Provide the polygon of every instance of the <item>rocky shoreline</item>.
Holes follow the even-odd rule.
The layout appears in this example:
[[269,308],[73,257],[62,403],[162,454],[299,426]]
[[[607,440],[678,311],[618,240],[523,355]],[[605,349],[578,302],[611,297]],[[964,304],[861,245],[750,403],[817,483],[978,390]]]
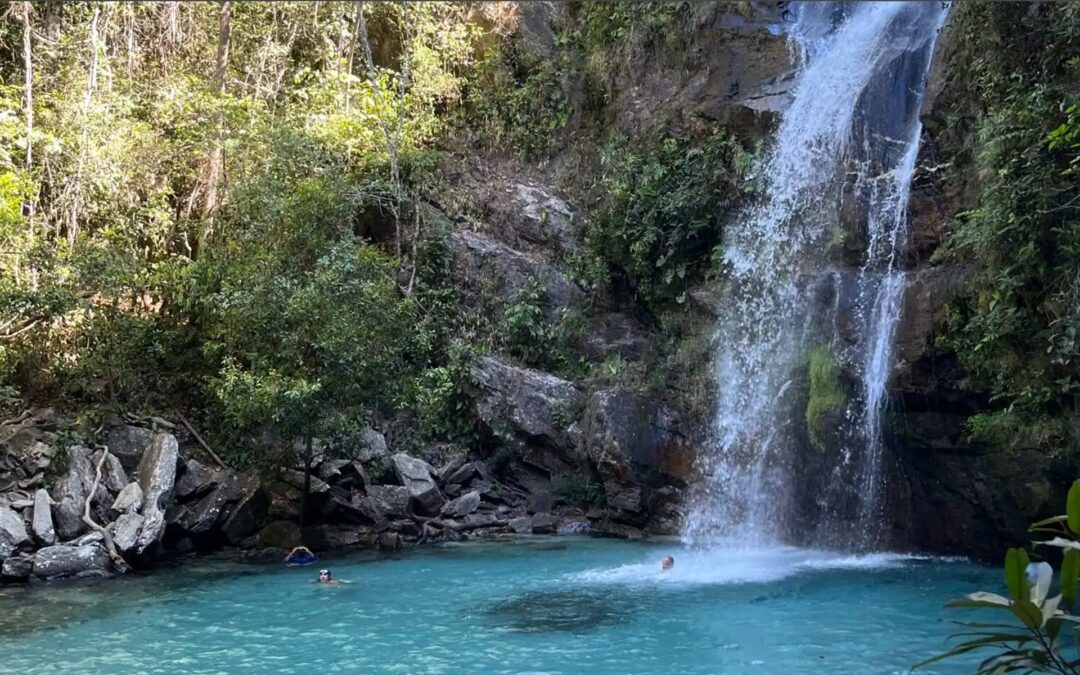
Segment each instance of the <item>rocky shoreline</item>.
[[133,422],[116,417],[103,426],[100,446],[60,445],[57,412],[47,408],[0,427],[5,452],[0,454],[0,573],[7,584],[64,578],[101,578],[151,566],[161,561],[231,549],[250,559],[280,559],[289,548],[303,544],[318,552],[363,549],[393,551],[423,543],[535,534],[595,534],[634,538],[645,536],[646,529],[629,523],[611,508],[582,509],[551,493],[550,484],[527,487],[513,475],[524,467],[495,471],[488,461],[462,453],[436,467],[421,458],[390,451],[382,434],[371,429],[353,458],[318,458],[311,467],[304,527],[300,527],[305,475],[297,469],[235,471],[220,465],[172,423],[157,417]]

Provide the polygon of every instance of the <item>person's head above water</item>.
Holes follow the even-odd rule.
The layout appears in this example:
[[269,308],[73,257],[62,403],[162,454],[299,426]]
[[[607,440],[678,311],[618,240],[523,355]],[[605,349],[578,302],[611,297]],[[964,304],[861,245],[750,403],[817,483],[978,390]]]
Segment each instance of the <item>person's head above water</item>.
[[668,570],[674,567],[674,560],[672,556],[668,555],[661,558],[661,566],[663,570]]
[[319,573],[318,581],[321,583],[327,583],[331,581],[331,571],[328,569],[322,569]]

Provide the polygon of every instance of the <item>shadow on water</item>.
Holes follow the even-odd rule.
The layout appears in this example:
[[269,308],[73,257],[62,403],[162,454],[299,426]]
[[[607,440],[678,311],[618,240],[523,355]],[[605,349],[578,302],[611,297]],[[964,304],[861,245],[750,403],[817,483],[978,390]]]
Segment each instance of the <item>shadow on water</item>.
[[562,591],[533,592],[497,602],[486,609],[484,613],[496,620],[511,632],[530,633],[544,633],[551,632],[578,633],[614,625],[630,623],[646,608],[623,588],[611,587],[598,589],[578,589]]

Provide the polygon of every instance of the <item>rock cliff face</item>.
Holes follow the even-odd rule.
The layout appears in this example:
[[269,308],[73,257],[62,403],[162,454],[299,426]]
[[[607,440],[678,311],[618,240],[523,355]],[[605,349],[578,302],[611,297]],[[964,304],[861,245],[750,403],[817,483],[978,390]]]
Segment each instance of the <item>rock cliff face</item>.
[[996,562],[1006,546],[1026,544],[1028,523],[1056,513],[1076,470],[1043,457],[994,452],[969,441],[966,420],[985,406],[984,396],[966,387],[965,374],[954,355],[936,344],[948,303],[971,275],[969,270],[955,264],[938,263],[934,257],[959,213],[977,207],[977,181],[971,156],[971,137],[980,111],[960,94],[965,88],[956,84],[964,63],[974,57],[958,38],[954,25],[947,21],[937,44],[921,113],[923,128],[916,177],[909,204],[910,240],[906,250],[909,272],[891,379],[889,507],[891,543],[895,546],[978,557]]

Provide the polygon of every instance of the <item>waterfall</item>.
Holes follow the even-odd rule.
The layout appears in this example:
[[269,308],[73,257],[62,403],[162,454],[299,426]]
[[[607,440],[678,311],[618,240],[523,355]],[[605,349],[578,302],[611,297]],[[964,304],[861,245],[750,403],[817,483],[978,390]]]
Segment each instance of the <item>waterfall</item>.
[[[726,224],[723,240],[724,283],[715,337],[714,372],[717,400],[711,445],[698,459],[702,477],[695,487],[684,535],[693,543],[737,538],[741,544],[762,544],[810,536],[819,544],[866,548],[877,545],[882,497],[882,414],[891,364],[892,344],[905,286],[903,252],[906,241],[906,206],[918,148],[918,114],[931,53],[945,10],[938,2],[807,3],[796,6],[789,38],[799,71],[792,96],[772,143],[757,172],[760,200]],[[808,359],[811,353],[834,366],[845,402],[830,413],[828,439],[807,442]]]

